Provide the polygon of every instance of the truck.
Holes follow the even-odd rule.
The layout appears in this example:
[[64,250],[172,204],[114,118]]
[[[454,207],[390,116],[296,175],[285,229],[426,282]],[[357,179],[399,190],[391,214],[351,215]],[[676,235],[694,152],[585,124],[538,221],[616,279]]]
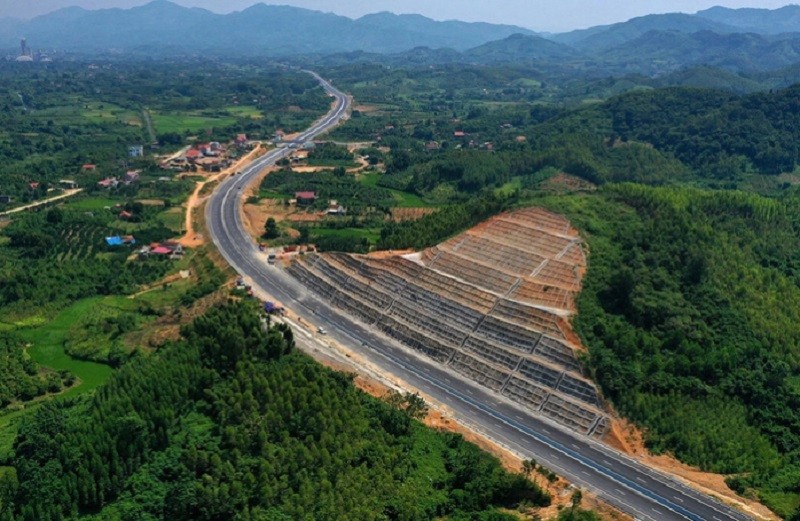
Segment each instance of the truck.
[[268,262],[270,265],[274,265],[276,262],[276,254],[273,253],[268,255]]

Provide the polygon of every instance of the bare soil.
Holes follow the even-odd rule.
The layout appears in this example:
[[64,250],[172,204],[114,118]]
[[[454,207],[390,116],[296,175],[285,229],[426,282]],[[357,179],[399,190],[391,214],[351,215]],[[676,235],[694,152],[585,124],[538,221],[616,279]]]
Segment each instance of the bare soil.
[[546,191],[557,193],[582,192],[589,191],[593,191],[597,190],[597,186],[580,178],[564,173],[559,173],[543,183],[541,188]]
[[177,241],[183,246],[189,248],[196,248],[205,244],[205,238],[202,234],[195,230],[195,221],[194,216],[195,210],[205,202],[210,194],[209,189],[214,186],[220,181],[238,170],[264,153],[260,146],[257,145],[253,150],[244,156],[229,168],[213,175],[209,175],[199,172],[198,175],[202,176],[203,180],[196,183],[195,189],[185,204],[185,234]]
[[435,208],[403,208],[400,207],[391,209],[391,217],[393,222],[405,222],[418,220],[427,215],[434,213],[439,210]]
[[163,207],[164,206],[164,202],[163,200],[155,199],[143,199],[135,201],[145,206],[159,207]]

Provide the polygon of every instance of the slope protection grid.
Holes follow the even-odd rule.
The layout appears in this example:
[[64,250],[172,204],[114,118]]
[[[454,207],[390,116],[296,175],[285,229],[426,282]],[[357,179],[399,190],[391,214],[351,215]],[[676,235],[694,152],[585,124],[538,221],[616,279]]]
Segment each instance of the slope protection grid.
[[455,372],[580,433],[601,437],[609,431],[611,421],[597,385],[583,376],[579,354],[584,351],[568,320],[575,311],[574,296],[580,291],[582,278],[587,266],[580,236],[565,218],[537,207],[505,213],[445,242],[417,254],[378,259],[367,256],[335,253],[299,256],[287,269],[290,274],[334,305],[368,325],[379,330]]

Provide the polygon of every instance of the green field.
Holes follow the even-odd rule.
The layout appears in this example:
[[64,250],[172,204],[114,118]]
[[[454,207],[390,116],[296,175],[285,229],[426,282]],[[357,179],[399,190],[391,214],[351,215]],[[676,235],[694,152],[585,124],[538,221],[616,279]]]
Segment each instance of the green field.
[[160,213],[158,217],[160,221],[164,224],[164,226],[178,233],[182,232],[184,228],[185,222],[184,209],[180,207],[173,207]]
[[33,117],[48,121],[52,121],[57,124],[113,123],[122,123],[134,126],[141,126],[142,124],[139,114],[112,103],[88,102],[78,99],[72,99],[71,104],[43,109],[33,113]]
[[343,228],[339,229],[329,228],[314,228],[311,232],[312,238],[313,236],[322,237],[332,237],[336,236],[341,237],[345,237],[361,239],[367,239],[371,244],[375,244],[380,236],[380,229],[350,228]]
[[[64,346],[69,330],[73,323],[91,312],[101,302],[113,300],[117,302],[128,299],[117,297],[98,297],[80,301],[61,312],[49,322],[37,327],[23,328],[16,330],[22,338],[31,344],[28,353],[34,361],[50,369],[59,370],[68,370],[80,380],[79,384],[66,391],[62,396],[71,397],[89,392],[104,384],[111,376],[113,370],[108,365],[74,359],[65,353]],[[36,410],[38,404],[51,397],[45,397],[26,404],[26,408],[19,410],[7,410],[0,413],[0,457],[5,457],[11,449],[16,436],[19,421],[28,414]],[[6,329],[15,330],[15,327],[8,324],[0,324]]]
[[505,184],[499,188],[495,190],[495,194],[499,196],[508,196],[512,195],[516,191],[522,189],[522,182],[520,178],[514,178],[513,180]]
[[231,115],[239,118],[262,119],[264,116],[262,112],[255,107],[251,106],[234,106],[226,109],[226,113],[227,112]]
[[112,208],[122,201],[113,199],[101,197],[89,197],[87,198],[81,198],[72,200],[66,205],[70,208],[83,211],[97,211],[102,210],[106,207]]
[[65,353],[64,346],[70,328],[74,323],[93,311],[94,307],[100,303],[109,304],[113,303],[122,306],[129,306],[133,302],[123,297],[95,297],[79,301],[60,312],[50,321],[38,327],[19,330],[19,335],[30,344],[29,353],[32,359],[43,366],[56,370],[67,370],[71,372],[81,380],[81,384],[67,391],[63,396],[73,396],[91,391],[106,382],[111,375],[112,370],[108,365],[74,359]]
[[[395,206],[402,208],[421,208],[436,207],[437,205],[427,202],[422,198],[415,194],[399,190],[387,189],[391,192],[396,201]],[[358,181],[363,185],[374,188],[379,188],[378,182],[382,174],[374,172],[375,173],[361,174]]]
[[397,190],[390,190],[397,202],[395,206],[403,208],[421,208],[436,207],[437,205],[429,203],[417,195]]
[[230,126],[236,123],[236,117],[211,117],[193,114],[165,114],[153,112],[152,117],[156,132],[160,133],[196,133],[200,131],[215,128],[222,128]]

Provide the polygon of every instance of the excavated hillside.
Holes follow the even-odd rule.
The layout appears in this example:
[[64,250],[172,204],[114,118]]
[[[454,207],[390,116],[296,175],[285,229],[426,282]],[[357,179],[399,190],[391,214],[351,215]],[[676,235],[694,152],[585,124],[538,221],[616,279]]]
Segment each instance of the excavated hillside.
[[585,350],[569,324],[587,264],[580,235],[564,217],[536,207],[503,214],[437,246],[416,254],[383,258],[345,254],[319,254],[302,256],[288,268],[290,273],[335,306],[448,368],[525,406],[582,433],[602,437],[612,424],[596,384],[584,376],[579,354]]

